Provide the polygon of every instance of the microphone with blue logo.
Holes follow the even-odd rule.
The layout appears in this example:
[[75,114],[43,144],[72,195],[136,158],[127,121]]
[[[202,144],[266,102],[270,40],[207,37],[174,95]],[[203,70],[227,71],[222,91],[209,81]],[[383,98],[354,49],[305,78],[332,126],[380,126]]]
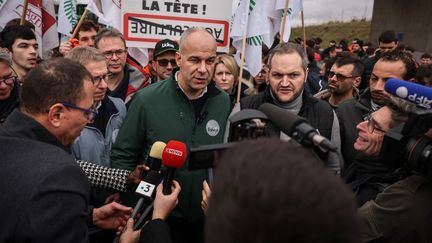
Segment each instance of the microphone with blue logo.
[[395,96],[411,102],[417,104],[417,105],[426,109],[432,109],[432,88],[422,85],[407,81],[391,78],[386,81],[384,88],[386,92]]

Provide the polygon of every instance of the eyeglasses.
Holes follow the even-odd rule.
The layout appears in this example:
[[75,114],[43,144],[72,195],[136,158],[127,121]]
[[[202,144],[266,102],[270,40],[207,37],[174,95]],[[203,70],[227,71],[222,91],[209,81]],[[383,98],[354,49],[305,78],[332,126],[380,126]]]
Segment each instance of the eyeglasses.
[[94,121],[94,120],[98,113],[97,114],[97,110],[93,109],[94,108],[88,109],[79,107],[73,104],[66,102],[59,102],[59,103],[68,108],[74,109],[82,111],[90,122]]
[[165,67],[169,65],[167,64],[170,63],[172,67],[177,67],[177,64],[175,59],[169,59],[171,60],[165,59],[158,59],[160,60],[155,60],[157,61],[159,66]]
[[373,133],[376,129],[377,130],[383,133],[385,133],[387,132],[377,126],[376,122],[373,118],[371,114],[368,114],[365,118],[364,116],[364,121],[367,121],[367,125],[368,131],[369,133]]
[[107,73],[107,74],[95,77],[91,77],[93,78],[93,83],[96,88],[101,82],[103,79],[104,81],[108,80],[111,75],[111,73]]
[[103,55],[106,57],[104,58],[111,59],[113,56],[114,53],[117,57],[121,58],[119,57],[124,57],[125,53],[126,55],[127,50],[121,49],[120,49],[113,51],[109,51],[103,52]]
[[329,78],[334,78],[332,77],[336,76],[337,81],[343,82],[345,80],[349,78],[353,78],[357,76],[346,76],[339,73],[338,74],[334,73],[336,72],[330,71],[328,77]]
[[0,83],[4,82],[7,85],[11,85],[17,80],[17,76],[12,76],[8,77],[5,78],[1,79],[0,78]]

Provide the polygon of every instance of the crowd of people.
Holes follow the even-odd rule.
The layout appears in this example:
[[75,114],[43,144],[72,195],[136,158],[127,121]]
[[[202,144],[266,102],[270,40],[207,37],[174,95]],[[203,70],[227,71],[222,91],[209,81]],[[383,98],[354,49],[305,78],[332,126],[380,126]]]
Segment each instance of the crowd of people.
[[[34,27],[29,21],[21,25],[14,19],[0,33],[0,176],[3,180],[0,186],[4,227],[0,234],[0,242],[132,242],[172,242],[176,243],[249,242],[432,242],[432,183],[428,176],[382,156],[386,149],[383,144],[386,133],[408,120],[416,105],[388,94],[383,87],[390,77],[432,87],[432,55],[424,53],[418,63],[413,56],[414,49],[400,44],[394,31],[385,31],[380,35],[376,45],[355,38],[349,45],[347,41],[331,41],[326,49],[320,48],[321,38],[315,38],[279,44],[277,36],[272,47],[263,46],[262,70],[254,78],[245,70],[241,76],[231,48],[229,53],[218,53],[216,40],[205,29],[191,28],[185,31],[178,42],[170,39],[159,40],[149,52],[149,64],[143,67],[129,57],[124,36],[118,30],[102,27],[87,19],[78,29],[78,46],[69,41],[63,42],[50,58],[43,60],[39,57]],[[305,119],[317,132],[335,145],[342,158],[322,150],[306,148],[292,141],[284,142],[288,136],[270,120],[266,125],[266,138],[240,143],[219,158],[214,183],[209,183],[209,174],[204,170],[188,170],[188,162],[176,171],[171,194],[165,195],[161,184],[157,186],[152,215],[143,228],[134,229],[134,219],[129,217],[138,200],[135,189],[149,168],[145,163],[155,142],[177,140],[192,148],[202,145],[223,143],[230,115],[236,103],[242,109],[257,109],[264,103],[272,104]]]

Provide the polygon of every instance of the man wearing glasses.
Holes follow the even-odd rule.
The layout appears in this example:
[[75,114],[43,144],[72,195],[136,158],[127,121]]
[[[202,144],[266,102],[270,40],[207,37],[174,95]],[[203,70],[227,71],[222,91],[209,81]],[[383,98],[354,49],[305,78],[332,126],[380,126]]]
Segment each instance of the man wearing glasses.
[[383,53],[374,67],[369,84],[369,88],[364,91],[360,96],[348,100],[340,104],[336,110],[341,126],[342,152],[346,166],[346,168],[352,163],[357,153],[354,149],[353,145],[357,137],[357,131],[356,126],[370,113],[379,109],[383,104],[386,98],[388,98],[388,94],[384,89],[385,82],[390,78],[394,78],[412,81],[414,80],[416,71],[414,63],[402,52],[395,50],[396,51]]
[[127,57],[127,50],[125,41],[123,35],[115,29],[109,29],[105,28],[105,29],[100,30],[96,36],[95,43],[95,47],[100,50],[101,50],[108,63],[108,69],[110,76],[107,81],[108,89],[109,89],[108,93],[110,96],[119,98],[123,100],[127,106],[135,92],[149,84],[148,79],[136,68],[131,65],[126,63]]
[[12,111],[19,106],[19,90],[20,86],[17,82],[17,75],[10,65],[12,65],[12,61],[8,52],[0,48],[0,126]]
[[[430,227],[432,220],[432,184],[431,179],[422,173],[406,168],[400,168],[401,164],[396,163],[394,158],[389,159],[385,156],[379,156],[383,152],[391,153],[393,151],[381,151],[385,134],[391,129],[406,122],[415,105],[395,97],[390,97],[381,108],[369,115],[366,119],[357,125],[358,137],[354,144],[355,149],[371,157],[379,158],[379,163],[386,165],[389,170],[385,173],[378,171],[370,175],[357,173],[359,181],[368,179],[361,187],[378,188],[382,189],[371,193],[365,203],[360,207],[358,211],[363,233],[362,242],[431,242],[432,238]],[[356,190],[358,198],[360,190],[357,186]],[[366,163],[370,161],[359,161],[359,163]]]
[[175,58],[175,54],[178,50],[178,46],[177,42],[167,39],[159,41],[156,45],[154,50],[152,66],[156,73],[156,76],[152,78],[152,84],[169,78],[171,74],[173,69],[177,67],[177,64]]
[[94,83],[95,90],[94,95],[94,107],[97,111],[97,114],[94,118],[91,123],[87,124],[74,144],[72,148],[72,152],[76,159],[88,161],[102,166],[111,167],[110,157],[111,147],[115,140],[115,136],[120,128],[126,115],[126,108],[124,103],[120,98],[111,97],[106,95],[108,84],[107,86],[108,74],[107,63],[104,56],[100,50],[89,47],[76,47],[69,52],[66,57],[83,65],[92,76]]
[[344,101],[352,98],[358,95],[358,90],[357,88],[360,83],[363,70],[363,65],[360,59],[353,55],[347,53],[337,58],[329,73],[328,80],[328,85],[327,89],[320,92],[314,95],[315,97],[320,98],[326,101],[335,109],[338,105]]
[[116,203],[111,203],[99,208],[94,208],[89,207],[90,186],[87,178],[70,154],[70,148],[86,124],[94,118],[95,112],[93,106],[94,85],[90,75],[83,66],[66,59],[58,58],[52,60],[44,61],[28,74],[21,91],[21,107],[13,111],[0,128],[0,177],[6,182],[0,184],[2,206],[0,212],[4,221],[8,222],[0,233],[0,242],[88,242],[88,234],[87,221],[105,229],[117,229],[133,210]]
[[[338,106],[337,111],[341,124],[342,152],[347,170],[344,176],[347,182],[357,182],[363,184],[358,178],[363,178],[356,175],[359,173],[366,175],[377,173],[381,173],[383,176],[387,173],[393,174],[393,169],[385,167],[378,161],[376,157],[365,154],[359,150],[355,149],[354,144],[358,137],[356,125],[368,118],[370,113],[376,111],[386,103],[389,95],[384,89],[385,82],[390,78],[394,78],[413,81],[415,76],[415,66],[411,59],[402,52],[395,50],[396,51],[383,53],[375,65],[371,75],[369,86],[359,97],[348,100],[342,103]],[[378,190],[383,190],[378,188],[360,187],[358,194],[359,205],[363,204],[366,200]],[[361,188],[365,188],[364,192]]]

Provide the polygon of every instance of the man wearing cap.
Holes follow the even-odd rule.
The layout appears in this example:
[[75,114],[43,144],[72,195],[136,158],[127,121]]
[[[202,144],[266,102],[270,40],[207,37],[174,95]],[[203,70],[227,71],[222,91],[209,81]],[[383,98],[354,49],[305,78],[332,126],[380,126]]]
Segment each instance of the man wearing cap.
[[176,42],[169,39],[165,39],[160,41],[156,44],[154,51],[152,65],[157,75],[152,78],[152,84],[163,80],[168,79],[171,74],[173,69],[177,67],[177,64],[175,58],[175,54],[178,50],[179,46]]
[[10,65],[12,65],[12,61],[8,52],[0,48],[0,126],[7,117],[13,110],[19,106],[19,90],[20,86],[17,82],[17,75]]

